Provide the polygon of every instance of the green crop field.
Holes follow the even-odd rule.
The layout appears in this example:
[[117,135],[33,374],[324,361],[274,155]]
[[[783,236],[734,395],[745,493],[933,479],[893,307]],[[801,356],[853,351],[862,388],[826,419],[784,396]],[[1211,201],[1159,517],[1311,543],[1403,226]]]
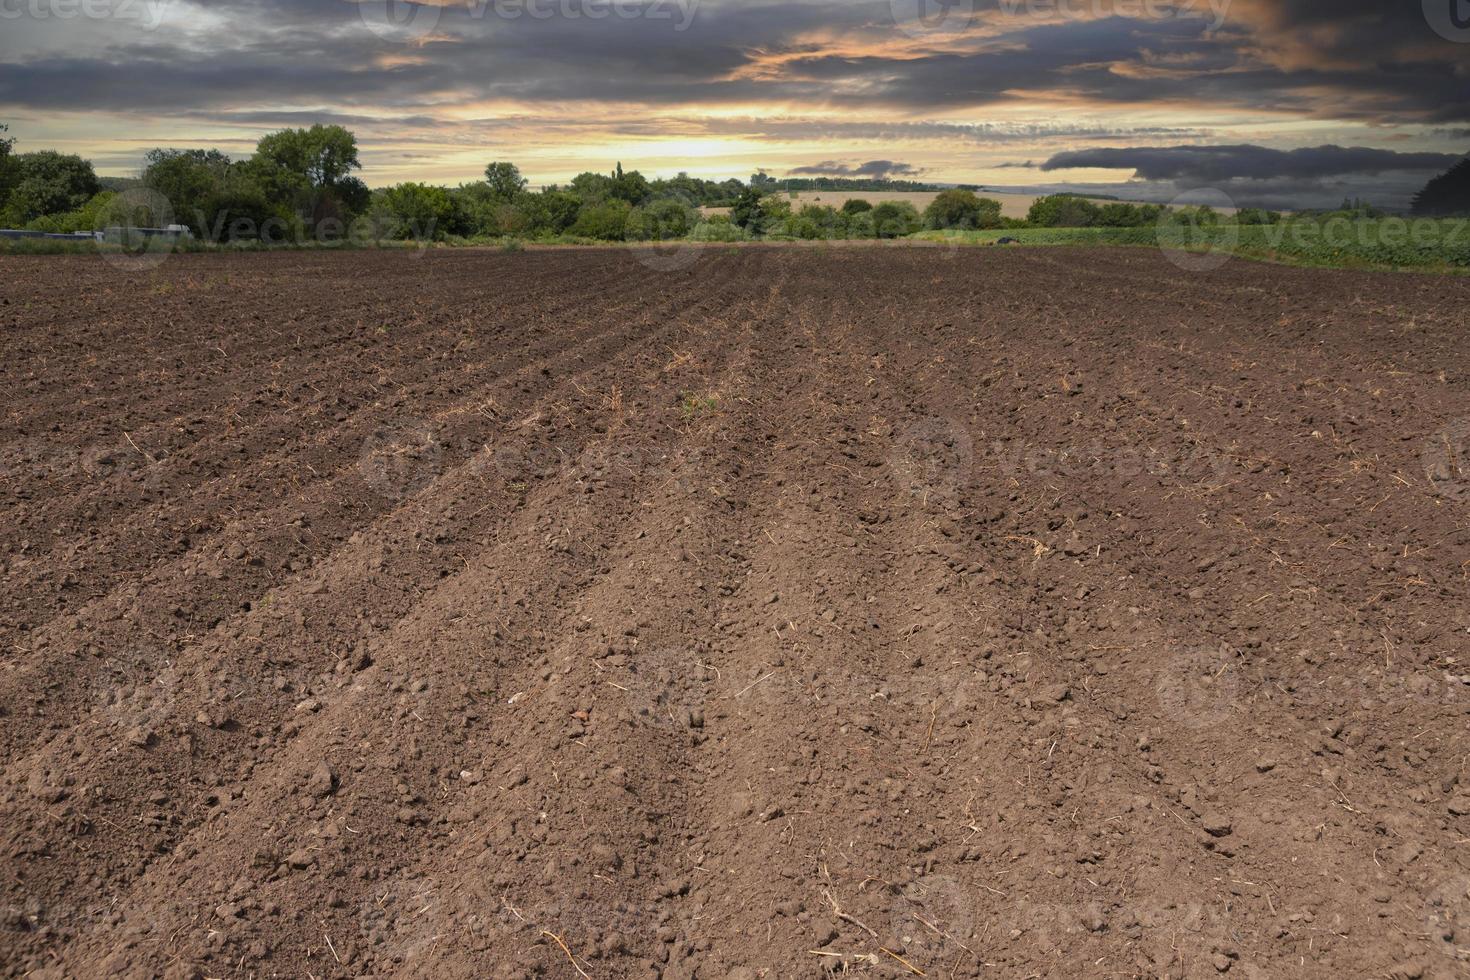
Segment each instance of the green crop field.
[[1237,256],[1314,266],[1459,271],[1470,271],[1470,219],[1408,219],[1393,217],[1355,220],[1343,217],[1321,219],[1303,217],[1271,225],[1238,225],[1223,223],[1210,227],[1170,225],[1129,228],[1030,228],[971,231],[927,231],[913,237],[926,240],[990,246],[1007,237],[1022,245],[1106,245],[1173,248],[1195,251],[1225,250]]

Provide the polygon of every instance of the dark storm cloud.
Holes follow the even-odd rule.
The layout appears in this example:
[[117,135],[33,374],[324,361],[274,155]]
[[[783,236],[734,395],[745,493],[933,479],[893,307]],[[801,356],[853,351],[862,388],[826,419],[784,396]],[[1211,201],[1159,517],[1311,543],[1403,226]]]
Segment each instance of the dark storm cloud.
[[922,174],[921,170],[905,163],[888,160],[873,160],[854,166],[828,160],[813,165],[794,168],[789,173],[794,176],[804,175],[880,179],[913,177]]
[[1324,146],[1286,150],[1250,145],[1099,148],[1058,153],[1041,164],[1041,171],[1088,168],[1129,169],[1137,179],[1202,184],[1233,180],[1318,180],[1331,177],[1366,176],[1405,171],[1437,172],[1446,169],[1460,158],[1454,154],[1424,152],[1410,153],[1363,147]]
[[[1243,179],[1217,182],[1209,187],[1209,191],[1223,193],[1234,206],[1294,210],[1335,208],[1345,199],[1363,199],[1377,207],[1392,211],[1406,211],[1412,197],[1426,182],[1422,175],[1397,174],[1379,178],[1355,176],[1317,180],[1291,179]],[[1217,202],[1214,195],[1201,196],[1199,186],[1166,181],[1133,180],[1125,183],[1083,183],[1031,184],[991,188],[998,191],[1031,194],[1064,192],[1088,195],[1109,195],[1125,200],[1180,205]]]
[[719,117],[711,119],[682,121],[686,126],[703,133],[785,141],[841,139],[884,142],[940,139],[982,145],[988,145],[1051,140],[1147,139],[1152,138],[1201,138],[1210,135],[1209,130],[1172,127],[1109,127],[1068,124],[1028,124],[956,123],[936,121],[892,122],[789,118]]
[[[444,5],[434,33],[417,46],[391,45],[369,32],[348,0],[223,0],[193,8],[180,2],[166,29],[114,39],[91,51],[17,54],[0,62],[0,103],[33,108],[131,110],[146,113],[267,105],[306,110],[320,105],[418,108],[486,99],[533,101],[583,100],[652,105],[793,102],[832,107],[960,108],[994,106],[1038,92],[1090,104],[1197,105],[1352,118],[1404,118],[1451,123],[1470,120],[1470,45],[1450,44],[1427,29],[1418,4],[1328,3],[1321,0],[1237,0],[1218,31],[1208,12],[1149,21],[1117,16],[1044,23],[982,3],[974,36],[885,49],[879,41],[897,37],[888,3],[733,3],[704,0],[683,32],[670,20],[569,17],[505,19],[479,0]],[[204,34],[179,33],[191,10],[228,28]],[[375,59],[402,55],[379,67]]]

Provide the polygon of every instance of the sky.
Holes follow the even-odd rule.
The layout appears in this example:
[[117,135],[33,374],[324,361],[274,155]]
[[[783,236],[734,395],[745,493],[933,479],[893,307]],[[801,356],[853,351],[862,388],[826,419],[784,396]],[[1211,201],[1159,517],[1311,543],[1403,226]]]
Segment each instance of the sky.
[[858,175],[1014,188],[1069,187],[1153,201],[1208,187],[1243,205],[1314,206],[1357,195],[1392,208],[1470,149],[1470,0],[723,0],[239,0],[0,0],[0,115],[20,151],[53,148],[84,155],[105,175],[134,176],[148,148],[207,146],[245,157],[265,131],[317,122],[344,124],[358,136],[365,180],[374,187],[410,179],[451,184],[478,178],[489,160],[513,160],[536,187],[621,163],[648,176]]

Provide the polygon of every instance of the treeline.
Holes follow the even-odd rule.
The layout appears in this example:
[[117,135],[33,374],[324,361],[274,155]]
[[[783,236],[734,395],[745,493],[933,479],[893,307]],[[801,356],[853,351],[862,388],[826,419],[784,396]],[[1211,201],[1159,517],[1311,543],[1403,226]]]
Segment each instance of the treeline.
[[[750,187],[770,192],[803,192],[836,191],[878,193],[893,192],[935,192],[947,189],[946,185],[895,179],[846,177],[772,178],[762,170],[753,175],[749,183]],[[960,185],[961,189],[978,190],[977,185]]]
[[652,180],[618,165],[610,174],[584,172],[564,187],[552,185],[534,193],[514,163],[496,162],[487,165],[484,179],[451,188],[413,182],[373,190],[354,174],[361,168],[355,135],[338,125],[284,130],[263,136],[250,157],[236,160],[217,150],[160,148],[148,152],[137,181],[100,180],[88,160],[51,151],[17,154],[0,124],[0,226],[50,232],[92,231],[109,223],[155,226],[185,224],[198,239],[216,242],[329,240],[357,236],[379,239],[425,239],[503,237],[543,238],[561,236],[606,240],[685,237],[700,221],[700,207],[732,206],[747,186],[739,180],[708,181],[682,173],[673,178]]
[[[249,158],[234,159],[214,149],[160,149],[150,150],[137,180],[101,180],[83,158],[47,151],[17,154],[0,125],[0,225],[39,231],[91,231],[111,224],[187,226],[198,239],[211,242],[263,241],[280,243],[345,239],[647,241],[693,238],[715,241],[762,239],[899,238],[924,230],[973,230],[1032,227],[1143,227],[1171,220],[1205,226],[1221,219],[1214,211],[1093,201],[1065,193],[1038,198],[1024,220],[1003,217],[1000,203],[964,187],[941,190],[922,213],[907,202],[850,199],[840,208],[791,201],[799,190],[908,189],[923,186],[910,182],[822,178],[778,182],[759,171],[748,180],[709,181],[687,175],[651,180],[618,164],[608,173],[584,172],[564,186],[552,185],[533,191],[516,165],[502,160],[488,164],[482,179],[448,188],[414,181],[372,190],[355,174],[361,167],[356,137],[343,127],[319,125],[264,135]],[[1279,222],[1280,214],[1247,208],[1234,218],[1243,225]]]

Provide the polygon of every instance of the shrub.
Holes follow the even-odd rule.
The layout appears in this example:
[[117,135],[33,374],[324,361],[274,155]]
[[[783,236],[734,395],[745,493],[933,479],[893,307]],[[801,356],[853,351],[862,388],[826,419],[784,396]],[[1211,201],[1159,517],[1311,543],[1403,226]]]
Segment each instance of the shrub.
[[1137,205],[1120,202],[1111,202],[1102,205],[1098,210],[1093,225],[1101,227],[1111,227],[1128,228],[1149,226],[1155,224],[1163,210],[1161,205]]
[[997,200],[980,198],[971,191],[960,189],[942,191],[929,205],[924,214],[924,226],[930,230],[951,229],[971,229],[999,227],[1001,222],[1001,206]]
[[754,188],[746,188],[739,193],[731,209],[730,219],[733,224],[753,234],[760,233],[761,205],[762,194]]
[[374,209],[380,219],[386,218],[384,237],[400,239],[429,240],[442,240],[455,227],[457,210],[453,198],[445,188],[411,182],[407,182],[387,189],[376,200]]
[[719,242],[732,242],[749,240],[750,236],[744,229],[736,225],[725,215],[714,215],[703,220],[690,231],[689,238],[694,241]]
[[759,211],[759,230],[762,235],[789,235],[793,216],[792,206],[789,200],[775,195],[771,195],[761,199]]
[[581,209],[575,222],[570,229],[570,233],[577,236],[605,241],[623,241],[628,225],[631,208],[627,202],[616,198],[609,198],[600,202],[585,204]]
[[903,201],[885,201],[871,211],[876,236],[880,238],[891,238],[904,237],[922,229],[922,220],[913,205]]
[[846,201],[842,206],[841,210],[844,215],[852,215],[873,210],[872,204],[866,200],[853,198]]
[[635,208],[630,215],[626,237],[630,240],[644,241],[673,239],[686,237],[699,220],[699,211],[679,198],[663,198],[640,208]]
[[3,220],[15,227],[21,227],[42,216],[63,214],[79,209],[102,189],[90,163],[75,155],[67,155],[48,150],[17,155],[9,159],[7,180],[11,186]]
[[1456,164],[1444,173],[1432,178],[1415,196],[1412,203],[1412,213],[1417,216],[1429,216],[1470,215],[1470,157]]
[[1038,198],[1032,204],[1028,213],[1028,223],[1037,227],[1090,227],[1098,224],[1099,209],[1097,205],[1083,198],[1069,194],[1054,194]]
[[795,237],[807,240],[842,238],[846,235],[847,225],[844,216],[830,206],[816,205],[805,205],[793,218],[790,225],[791,232]]
[[1246,208],[1238,211],[1235,217],[1236,222],[1241,225],[1272,225],[1280,223],[1282,217],[1279,212],[1265,210],[1257,208]]
[[875,225],[873,208],[847,215],[846,226],[848,238],[877,238],[877,230]]
[[44,216],[28,223],[25,229],[52,233],[67,233],[90,232],[101,229],[107,221],[109,211],[117,194],[111,191],[102,191],[96,195],[82,207],[76,210],[62,214]]

